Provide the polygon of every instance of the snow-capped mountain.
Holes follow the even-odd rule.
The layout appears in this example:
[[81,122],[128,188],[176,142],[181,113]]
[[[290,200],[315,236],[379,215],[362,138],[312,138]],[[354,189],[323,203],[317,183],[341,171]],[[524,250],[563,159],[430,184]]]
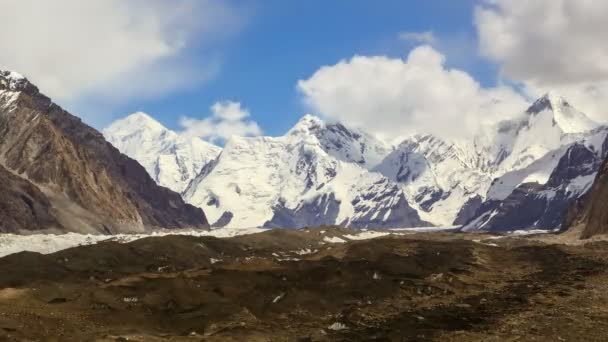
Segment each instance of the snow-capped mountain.
[[467,154],[467,150],[460,144],[445,141],[431,135],[417,135],[408,139],[401,144],[378,165],[374,170],[401,184],[410,201],[419,212],[422,218],[437,225],[450,226],[454,221],[464,203],[469,199],[485,192],[491,179],[491,175],[476,167]]
[[399,185],[378,173],[367,171],[390,152],[390,147],[359,130],[348,128],[340,124],[328,124],[315,117],[306,115],[283,137],[232,138],[226,144],[220,156],[204,168],[184,193],[184,198],[190,203],[205,209],[215,226],[231,226],[240,227],[257,226],[293,228],[326,224],[337,224],[354,227],[413,227],[427,225],[409,205],[405,194]]
[[305,138],[310,135],[315,136],[324,151],[336,159],[351,163],[356,163],[367,169],[371,169],[380,163],[393,149],[391,145],[384,142],[361,130],[348,128],[340,123],[327,124],[317,117],[310,115],[305,115],[287,134],[288,136]]
[[[526,173],[524,169],[517,173],[529,176],[519,181],[519,184],[503,198],[489,197],[479,208],[474,218],[462,228],[466,231],[482,230],[487,231],[510,231],[526,229],[536,229],[551,230],[560,228],[564,222],[566,213],[575,200],[579,198],[589,190],[601,165],[607,154],[608,140],[598,146],[594,138],[601,136],[606,137],[606,131],[602,131],[582,142],[577,142],[556,152],[550,152],[551,156],[546,156],[537,162],[533,163]],[[554,168],[540,167],[547,165],[547,161],[554,161],[557,157],[558,161]],[[540,179],[538,175],[545,177],[547,170],[550,174],[544,179]],[[494,184],[502,182],[500,177]]]
[[528,182],[546,183],[563,155],[573,143],[579,142],[596,147],[603,141],[604,135],[599,125],[571,106],[564,98],[548,93],[536,101],[532,106],[515,118],[484,127],[469,140],[449,141],[430,135],[417,135],[406,140],[375,169],[391,179],[401,183],[412,204],[419,212],[422,218],[437,225],[462,224],[473,218],[485,199],[496,201],[505,200],[521,183]]
[[442,226],[466,224],[466,230],[545,228],[558,225],[569,202],[585,193],[606,151],[603,146],[606,130],[558,96],[548,93],[512,119],[486,126],[469,138],[454,141],[429,134],[416,134],[394,147],[360,130],[337,123],[328,123],[308,114],[282,137],[232,138],[223,149],[197,139],[187,140],[166,128],[145,114],[137,113],[115,123],[104,131],[106,137],[122,151],[140,161],[159,184],[181,191],[186,201],[205,210],[210,221],[217,227],[295,227],[335,224],[357,227],[408,227],[432,224]]
[[186,138],[168,129],[147,114],[139,112],[113,123],[103,131],[104,137],[123,153],[139,161],[158,184],[180,193],[185,190],[188,185],[207,163],[215,159],[221,153],[221,148],[195,137],[191,138]]
[[487,127],[474,138],[474,147],[476,155],[480,156],[481,166],[497,175],[524,168],[550,152],[580,139],[599,125],[574,108],[562,97],[552,94],[546,94],[535,102],[524,112],[517,117],[513,119],[500,122],[496,127]]
[[564,219],[567,206],[574,200],[585,194],[592,182],[601,162],[606,156],[605,140],[608,131],[574,108],[563,98],[553,95],[546,95],[537,101],[519,118],[499,124],[499,139],[504,144],[486,145],[493,147],[500,146],[496,155],[503,161],[496,165],[495,178],[487,192],[485,202],[479,205],[472,219],[465,225],[464,230],[512,230],[533,228],[546,229],[559,228]]

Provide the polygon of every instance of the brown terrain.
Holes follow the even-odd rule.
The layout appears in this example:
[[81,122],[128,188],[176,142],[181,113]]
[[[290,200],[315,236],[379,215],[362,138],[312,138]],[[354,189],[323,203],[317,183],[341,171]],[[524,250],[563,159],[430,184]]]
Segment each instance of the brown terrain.
[[488,235],[433,233],[385,237],[341,244],[323,243],[323,238],[353,233],[342,229],[321,228],[294,231],[278,230],[227,239],[206,237],[172,236],[142,239],[128,244],[109,242],[74,248],[48,255],[25,252],[8,256],[0,260],[0,340],[117,341],[515,341],[605,341],[608,334],[608,242],[598,242],[574,246],[543,243],[534,238],[493,237]]
[[142,231],[152,228],[208,228],[208,223],[202,210],[186,204],[178,194],[155,184],[143,167],[133,160],[122,154],[104,139],[101,133],[90,127],[55,104],[26,79],[15,80],[9,77],[9,73],[0,70],[0,187],[9,191],[0,195],[0,232],[21,232],[35,230],[115,233],[129,231]]

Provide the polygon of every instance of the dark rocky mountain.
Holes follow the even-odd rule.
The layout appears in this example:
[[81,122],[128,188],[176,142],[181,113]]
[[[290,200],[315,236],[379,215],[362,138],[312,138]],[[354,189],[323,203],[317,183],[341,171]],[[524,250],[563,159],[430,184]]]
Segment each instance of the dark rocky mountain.
[[34,185],[30,182],[17,176],[0,166],[0,199],[0,231],[5,232],[16,233],[20,228],[27,229],[34,229],[37,227],[60,227],[59,223],[51,212],[51,206],[50,202],[44,194]]
[[[578,234],[582,240],[601,234],[608,234],[608,160],[605,153],[603,162],[600,167],[590,191],[573,203],[571,203],[565,223],[565,228]],[[604,152],[608,147],[608,138],[604,143]]]
[[0,197],[1,219],[0,230],[18,232],[29,230],[96,232],[110,233],[145,230],[149,228],[207,228],[208,224],[203,211],[185,203],[177,193],[157,185],[139,163],[122,154],[103,138],[102,134],[87,125],[54,103],[25,78],[13,72],[0,71],[0,183],[5,190]]
[[476,213],[483,204],[483,198],[478,195],[473,197],[466,201],[460,210],[455,220],[454,221],[454,225],[460,226],[465,224],[469,222],[473,218],[474,218]]

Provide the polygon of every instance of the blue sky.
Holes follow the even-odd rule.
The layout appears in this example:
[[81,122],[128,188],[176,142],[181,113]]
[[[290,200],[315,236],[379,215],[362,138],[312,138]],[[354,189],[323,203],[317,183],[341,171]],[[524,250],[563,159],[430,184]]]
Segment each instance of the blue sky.
[[[474,1],[465,0],[457,1],[434,0],[428,1],[410,1],[398,0],[382,1],[382,6],[378,6],[376,1],[328,1],[322,0],[300,1],[265,0],[251,2],[246,9],[246,22],[240,30],[225,42],[214,53],[221,55],[221,67],[213,79],[202,84],[153,99],[135,98],[110,110],[112,115],[100,117],[92,123],[99,127],[108,124],[112,119],[136,111],[144,111],[154,116],[169,128],[179,129],[178,118],[183,115],[200,118],[210,115],[209,107],[218,100],[237,101],[250,110],[252,119],[257,121],[266,135],[281,135],[308,111],[296,89],[297,80],[309,78],[320,66],[332,64],[355,55],[383,55],[402,58],[417,44],[399,39],[399,32],[432,31],[442,41],[437,48],[446,52],[448,66],[464,68],[483,84],[495,84],[495,72],[491,63],[478,58],[475,43],[476,36],[472,18]],[[207,59],[208,51],[198,54],[193,48],[193,58]]]

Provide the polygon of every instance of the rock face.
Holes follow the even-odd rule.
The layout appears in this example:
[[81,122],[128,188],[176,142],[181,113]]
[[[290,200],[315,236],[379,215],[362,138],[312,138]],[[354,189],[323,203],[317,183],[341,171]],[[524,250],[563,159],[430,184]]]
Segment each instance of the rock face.
[[[455,140],[429,135],[416,135],[405,140],[374,169],[402,185],[412,204],[419,212],[422,218],[437,225],[463,224],[471,219],[483,201],[499,202],[504,200],[520,185],[526,182],[537,182],[544,185],[562,155],[571,144],[592,138],[602,141],[599,125],[574,108],[565,99],[548,93],[536,101],[527,109],[512,119],[489,125],[477,133],[472,132],[471,137]],[[597,145],[598,141],[590,141],[586,145]],[[492,207],[486,204],[485,208]]]
[[427,225],[409,205],[405,194],[397,184],[378,173],[369,171],[390,151],[390,147],[358,130],[348,128],[340,124],[330,124],[311,116],[306,116],[284,136],[276,138],[265,137],[247,138],[235,137],[228,141],[219,157],[204,168],[183,194],[188,203],[204,208],[213,223],[217,221],[228,227],[245,227],[258,226],[292,228],[325,224],[334,224],[350,227],[413,227]]
[[189,184],[205,165],[214,159],[219,155],[221,148],[195,137],[184,137],[168,129],[145,113],[139,112],[117,121],[102,131],[105,138],[122,152],[140,162],[157,183],[179,193],[183,192]]
[[[555,153],[561,155],[557,164],[552,170],[547,181],[543,183],[536,181],[524,182],[518,185],[507,197],[499,199],[490,199],[484,202],[470,221],[463,228],[464,230],[505,231],[510,231],[526,229],[534,229],[553,230],[563,226],[569,206],[589,190],[602,161],[608,152],[600,146],[598,150],[591,142],[593,138],[585,141],[574,143],[566,149],[564,153]],[[606,137],[606,131],[597,134]]]
[[483,203],[483,198],[478,195],[467,200],[460,210],[454,222],[455,225],[461,226],[469,222],[476,214],[479,209]]
[[2,190],[0,193],[0,232],[18,233],[20,229],[36,230],[39,227],[60,227],[59,223],[52,213],[51,203],[43,193],[33,184],[13,174],[0,165],[0,187]]
[[[569,205],[585,194],[589,188],[602,160],[606,154],[605,141],[608,130],[600,126],[575,109],[562,97],[547,95],[538,100],[518,118],[499,123],[497,135],[477,138],[480,147],[479,151],[490,153],[484,163],[495,177],[484,196],[484,201],[464,225],[463,230],[510,231],[528,229],[556,230],[562,227]],[[469,209],[465,205],[460,213]]]
[[1,206],[8,209],[2,214],[9,223],[0,229],[17,232],[28,230],[43,230],[93,232],[103,232],[108,233],[143,230],[156,227],[169,228],[205,228],[209,226],[202,210],[186,204],[178,194],[157,185],[140,164],[121,153],[103,138],[101,134],[55,104],[26,79],[17,73],[0,71],[0,157],[2,169],[0,178],[13,195],[3,194]]
[[[579,234],[580,238],[585,239],[602,234],[608,234],[608,160],[604,159],[589,191],[586,195],[570,205],[568,216],[566,222],[566,228],[574,231]],[[608,149],[608,138],[603,146]]]

